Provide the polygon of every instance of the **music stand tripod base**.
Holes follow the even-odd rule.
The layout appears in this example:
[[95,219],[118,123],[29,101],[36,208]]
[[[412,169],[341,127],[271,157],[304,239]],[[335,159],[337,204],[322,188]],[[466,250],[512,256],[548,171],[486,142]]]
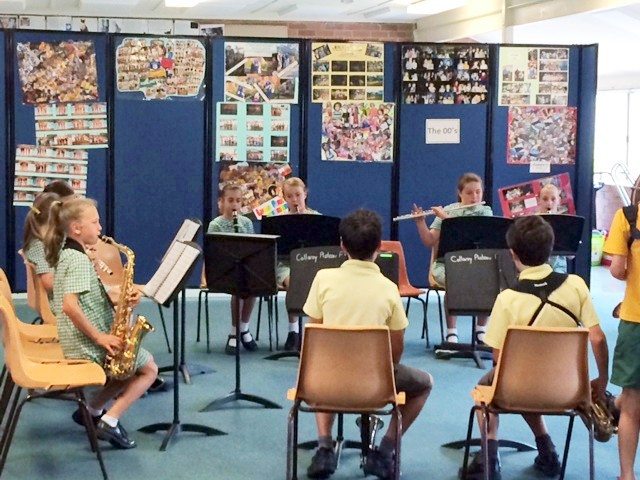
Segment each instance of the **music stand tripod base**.
[[467,358],[472,358],[475,362],[478,368],[484,369],[484,364],[483,359],[490,360],[492,357],[492,351],[487,347],[470,344],[444,342],[439,345],[435,345],[434,352],[436,359]]
[[140,432],[147,433],[155,433],[159,431],[166,431],[166,433],[159,450],[162,451],[166,451],[168,444],[174,437],[183,432],[188,432],[201,433],[207,436],[227,435],[227,433],[214,428],[196,424],[183,424],[179,421],[175,421],[172,423],[160,423],[148,425],[139,429]]
[[[498,444],[499,448],[512,448],[520,452],[536,451],[538,449],[530,444],[509,440],[498,440]],[[441,445],[445,448],[457,449],[461,449],[465,448],[466,444],[466,440],[461,440],[457,441],[451,442]],[[481,439],[475,438],[469,442],[469,446],[474,447],[481,447]]]

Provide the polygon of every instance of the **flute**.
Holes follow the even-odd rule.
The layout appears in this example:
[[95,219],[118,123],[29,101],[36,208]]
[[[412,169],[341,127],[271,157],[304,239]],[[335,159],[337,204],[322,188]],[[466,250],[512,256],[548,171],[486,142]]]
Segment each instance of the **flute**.
[[[427,210],[429,211],[424,211],[420,213],[413,214],[407,214],[403,215],[393,218],[393,221],[399,221],[418,218],[426,216],[434,215],[435,214],[433,210]],[[487,202],[484,201],[480,202],[466,205],[462,205],[445,210],[445,213],[456,210],[464,209],[481,205],[483,205]]]

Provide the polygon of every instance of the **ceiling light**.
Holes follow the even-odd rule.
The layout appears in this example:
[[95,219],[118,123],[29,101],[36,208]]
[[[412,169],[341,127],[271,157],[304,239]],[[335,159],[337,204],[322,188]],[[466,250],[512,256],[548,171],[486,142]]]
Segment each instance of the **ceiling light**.
[[407,14],[426,15],[431,15],[454,9],[461,7],[467,4],[468,0],[424,0],[407,6]]
[[165,7],[178,8],[190,8],[195,6],[203,0],[164,0]]

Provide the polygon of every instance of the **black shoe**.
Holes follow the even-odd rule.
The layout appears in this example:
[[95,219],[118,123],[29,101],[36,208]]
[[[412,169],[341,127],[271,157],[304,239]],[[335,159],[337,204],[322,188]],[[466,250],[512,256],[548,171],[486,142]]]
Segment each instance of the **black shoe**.
[[[248,330],[245,332],[241,333],[240,337],[242,345],[247,351],[251,351],[252,352],[257,350],[258,349],[258,345],[257,344],[251,335],[251,334]],[[248,340],[245,339],[248,338]]]
[[[484,457],[481,450],[474,455],[472,460],[468,465],[466,473],[460,468],[458,478],[462,480],[484,480],[484,470],[485,472]],[[501,475],[500,471],[501,469],[499,457],[494,459],[489,459],[489,480],[501,480]]]
[[291,351],[298,350],[299,344],[299,333],[297,332],[290,331],[288,334],[287,338],[284,345],[284,349],[287,351]]
[[335,471],[337,466],[337,461],[335,453],[331,448],[322,448],[317,449],[307,470],[307,477],[314,479],[325,479],[332,475]]
[[393,478],[395,463],[392,455],[385,455],[376,448],[376,449],[369,451],[363,469],[365,475],[375,475],[380,479],[385,480]]
[[[225,353],[228,355],[235,355],[236,351],[236,346],[232,345],[231,340],[235,340],[236,339],[235,335],[229,335],[227,343],[225,347]],[[236,340],[236,344],[237,346],[237,342]]]
[[[84,427],[85,426],[84,417],[81,412],[80,407],[73,412],[72,417],[73,421],[77,424]],[[104,415],[104,409],[101,414],[97,416],[91,416],[94,426],[95,427],[98,423],[102,415],[103,413]]]
[[551,477],[555,477],[559,475],[561,470],[561,464],[558,455],[555,451],[539,453],[534,460],[534,468],[542,473],[546,476]]
[[157,376],[153,383],[151,385],[147,390],[148,393],[154,393],[167,391],[168,389],[167,385],[165,381],[162,377],[158,376]]
[[116,427],[112,427],[102,420],[99,420],[97,427],[97,435],[99,439],[109,441],[110,444],[116,448],[123,449],[129,449],[134,448],[138,445],[133,440],[129,439],[127,432],[121,426],[119,421]]

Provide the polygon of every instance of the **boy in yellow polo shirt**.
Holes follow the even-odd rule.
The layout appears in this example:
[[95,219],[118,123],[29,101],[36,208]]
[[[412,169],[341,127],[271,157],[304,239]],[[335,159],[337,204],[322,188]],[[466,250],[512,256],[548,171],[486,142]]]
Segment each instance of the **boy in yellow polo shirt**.
[[[404,331],[408,324],[397,286],[383,275],[374,262],[381,243],[381,224],[379,216],[371,211],[359,210],[344,218],[340,224],[341,247],[346,251],[349,259],[338,268],[324,269],[318,272],[313,282],[303,310],[309,316],[309,321],[331,325],[389,326],[395,373],[396,390],[406,392],[406,404],[401,406],[403,433],[407,431],[420,412],[432,388],[433,380],[430,374],[399,364],[404,346]],[[325,413],[316,413],[319,447],[307,471],[308,478],[328,478],[336,470],[336,461],[331,434],[334,415]],[[394,453],[396,426],[393,418],[378,448],[370,452],[364,467],[365,474],[372,474],[381,479],[391,479],[394,465]]]
[[624,209],[618,210],[615,215],[603,250],[612,255],[610,270],[613,277],[626,282],[625,294],[619,313],[620,321],[614,355],[611,382],[623,388],[619,400],[620,416],[618,428],[618,442],[620,466],[620,480],[635,480],[634,467],[640,431],[640,232],[637,220],[638,205],[627,207],[629,214],[635,209],[636,221],[631,225],[625,216]]

